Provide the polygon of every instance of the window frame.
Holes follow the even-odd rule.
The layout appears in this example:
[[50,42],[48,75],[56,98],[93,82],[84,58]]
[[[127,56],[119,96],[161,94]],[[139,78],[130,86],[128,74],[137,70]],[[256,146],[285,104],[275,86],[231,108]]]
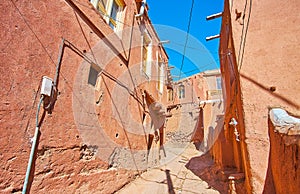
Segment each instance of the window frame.
[[[120,21],[122,20],[123,16],[124,7],[126,6],[124,0],[90,0],[91,4],[101,13],[103,17],[106,22],[113,30],[115,32],[121,31],[123,25]],[[116,16],[112,17],[112,15],[114,12]],[[116,7],[116,9],[113,8]]]
[[221,76],[217,76],[216,79],[216,89],[218,90],[222,90],[222,77]]
[[98,81],[99,75],[101,72],[101,68],[97,65],[93,63],[92,63],[89,68],[89,71],[87,83],[95,88],[99,87],[98,86]]
[[[152,39],[150,35],[146,29],[145,29],[141,39],[142,39],[141,57],[142,61],[141,68],[142,75],[143,73],[147,78],[149,81],[151,78],[151,72],[152,54]],[[146,41],[146,45],[145,43]]]
[[185,97],[185,85],[184,84],[180,84],[178,88],[178,95],[179,99],[184,99]]
[[174,90],[172,89],[167,89],[167,97],[169,102],[173,101],[174,99]]
[[157,66],[157,78],[158,76],[157,88],[160,94],[163,94],[164,86],[164,76],[165,78],[164,71],[164,63],[162,59],[161,55],[158,55]]

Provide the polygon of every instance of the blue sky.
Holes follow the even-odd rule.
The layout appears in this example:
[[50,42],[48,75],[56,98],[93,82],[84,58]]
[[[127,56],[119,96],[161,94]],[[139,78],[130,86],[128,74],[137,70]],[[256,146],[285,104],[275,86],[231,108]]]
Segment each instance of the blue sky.
[[[221,25],[221,18],[208,21],[206,21],[206,16],[221,12],[223,9],[223,0],[194,0],[194,4],[193,8],[187,45],[185,46],[186,36],[189,20],[192,0],[148,0],[149,9],[148,13],[153,24],[161,40],[170,40],[169,44],[163,44],[169,56],[169,65],[176,67],[171,72],[176,81],[179,77],[183,78],[206,70],[219,68],[219,60],[218,53],[219,39],[208,41],[204,40],[208,36],[219,34]],[[184,52],[185,47],[185,58],[182,64],[182,56]],[[180,71],[182,65],[182,71]]]

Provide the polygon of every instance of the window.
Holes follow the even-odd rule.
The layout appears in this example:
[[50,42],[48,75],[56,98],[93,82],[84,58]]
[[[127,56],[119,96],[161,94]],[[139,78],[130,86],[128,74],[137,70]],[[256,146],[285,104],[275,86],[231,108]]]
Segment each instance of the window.
[[167,92],[168,101],[173,101],[173,89],[168,89]]
[[103,16],[105,20],[114,31],[120,31],[122,26],[122,23],[119,22],[122,20],[122,15],[123,9],[125,5],[124,0],[90,0],[90,1],[93,5]]
[[218,90],[222,90],[222,81],[221,77],[216,77],[216,89]]
[[115,29],[117,25],[116,20],[117,22],[117,15],[119,8],[119,7],[115,1],[113,1],[110,15],[109,24],[112,29]]
[[179,87],[179,99],[185,98],[185,86],[181,84]]
[[142,57],[142,70],[148,78],[149,80],[151,76],[151,62],[152,54],[151,39],[148,33],[146,31],[143,36]]
[[92,64],[90,67],[88,79],[88,84],[93,85],[91,86],[96,86],[97,81],[98,77],[99,72],[100,74],[101,68],[96,65],[97,64]]
[[161,94],[163,93],[164,79],[164,64],[161,57],[159,55],[158,60],[158,64],[157,68],[158,68],[157,72],[159,73],[157,73],[158,79],[158,89]]

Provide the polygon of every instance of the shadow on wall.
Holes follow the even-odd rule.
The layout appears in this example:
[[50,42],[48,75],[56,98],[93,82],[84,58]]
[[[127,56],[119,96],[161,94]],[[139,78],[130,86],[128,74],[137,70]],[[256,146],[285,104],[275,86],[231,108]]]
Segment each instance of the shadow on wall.
[[228,169],[228,171],[220,169],[220,167],[216,165],[215,164],[210,154],[206,152],[206,154],[199,156],[191,158],[187,164],[186,163],[185,167],[190,170],[203,181],[207,182],[208,186],[208,188],[212,188],[216,190],[222,194],[233,193],[246,193],[244,186],[244,179],[232,181],[230,181],[230,169]]
[[197,139],[195,138],[192,139],[197,150],[201,150],[201,151],[205,152],[209,151],[217,140],[222,129],[223,129],[224,121],[224,115],[217,115],[216,118],[215,123],[216,123],[215,127],[211,126],[208,127],[207,135],[205,135],[203,123],[203,112],[202,115],[200,110],[200,112],[199,119],[196,126],[194,134],[194,137],[198,137]]
[[207,148],[210,150],[214,144],[217,140],[220,133],[223,130],[224,126],[224,115],[218,115],[217,114],[216,119],[215,121],[216,125],[214,129],[211,125],[209,128],[208,135],[208,139]]
[[[122,127],[125,137],[126,140],[128,144],[129,151],[131,155],[133,164],[136,169],[136,171],[140,174],[137,162],[135,157],[132,151],[133,150],[131,144],[132,144],[129,138],[127,131],[125,130],[125,126],[123,125]],[[105,87],[107,91],[110,98],[111,102],[112,103],[114,107],[117,112],[119,118],[122,119],[122,116],[121,118],[120,113],[118,107],[116,105],[115,101],[114,101],[109,88],[105,80],[106,79],[102,79]],[[114,154],[114,152],[111,153]],[[121,123],[123,124],[123,122]]]
[[265,183],[263,191],[263,194],[276,193],[275,190],[273,178],[272,173],[270,162],[271,163],[270,157],[271,159],[271,154],[269,154],[268,167],[266,176]]
[[195,120],[197,120],[197,122],[194,129],[192,138],[191,139],[191,140],[194,144],[197,150],[200,150],[201,143],[203,142],[204,136],[204,121],[203,123],[204,119],[203,108],[200,108],[198,119],[196,116]]
[[272,86],[273,87],[268,87],[263,85],[260,83],[259,83],[253,79],[243,74],[240,74],[242,78],[247,79],[245,80],[249,81],[257,86],[262,89],[268,92],[275,97],[281,100],[298,109],[300,108],[300,105],[285,97],[276,93],[273,93],[276,91],[276,87]]
[[214,189],[220,192],[221,193],[227,193],[228,188],[228,184],[226,184],[226,182],[220,180],[219,170],[218,169],[214,164],[213,160],[209,153],[206,153],[206,154],[199,156],[191,158],[187,164],[186,163],[185,167],[190,170],[197,176],[202,180],[208,183],[209,187]]

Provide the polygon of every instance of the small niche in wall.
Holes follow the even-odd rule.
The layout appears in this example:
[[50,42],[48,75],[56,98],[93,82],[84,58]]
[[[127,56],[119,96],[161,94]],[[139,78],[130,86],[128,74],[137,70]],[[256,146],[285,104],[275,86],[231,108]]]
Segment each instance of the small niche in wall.
[[95,86],[97,82],[98,74],[99,74],[101,69],[98,65],[94,64],[91,64],[90,66],[88,80],[88,84],[93,85],[91,86]]

